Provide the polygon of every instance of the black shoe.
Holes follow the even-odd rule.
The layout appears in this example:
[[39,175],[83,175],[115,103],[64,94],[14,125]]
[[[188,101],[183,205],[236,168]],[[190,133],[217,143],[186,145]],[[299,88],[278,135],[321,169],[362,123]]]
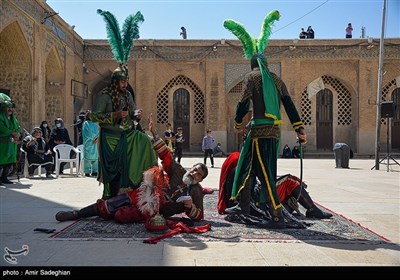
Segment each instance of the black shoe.
[[56,220],[61,222],[64,221],[73,220],[77,220],[79,218],[78,215],[78,211],[74,210],[72,211],[60,211],[55,215]]
[[225,211],[226,214],[235,214],[239,215],[240,214],[250,214],[248,213],[244,213],[240,206],[238,204],[234,206],[229,208],[226,208]]
[[261,228],[270,229],[282,229],[286,228],[285,222],[283,218],[274,217],[273,216],[271,220],[263,220],[260,222],[259,222],[257,226]]
[[98,173],[96,172],[95,172],[90,175],[93,177],[97,177]]
[[6,178],[4,179],[2,179],[2,183],[7,184],[13,184],[13,182]]
[[52,173],[47,173],[46,176],[46,178],[55,178],[50,174]]
[[306,217],[308,218],[323,219],[327,219],[332,217],[333,215],[330,213],[324,212],[315,206],[306,211]]
[[90,174],[89,173],[85,173],[86,178],[87,177],[90,177]]

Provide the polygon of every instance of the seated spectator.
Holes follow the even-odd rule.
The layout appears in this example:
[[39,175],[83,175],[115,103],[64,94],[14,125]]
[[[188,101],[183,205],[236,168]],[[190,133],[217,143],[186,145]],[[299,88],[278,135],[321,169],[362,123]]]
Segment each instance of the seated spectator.
[[294,146],[292,152],[292,158],[300,158],[300,151],[298,147],[299,146]]
[[286,144],[283,149],[282,156],[282,158],[292,158],[292,154],[291,150],[287,144]]
[[[52,130],[50,135],[48,144],[50,148],[51,152],[53,149],[56,145],[62,144],[66,144],[73,145],[71,140],[70,139],[68,131],[64,126],[64,124],[63,119],[59,118],[55,118],[55,126]],[[68,163],[64,162],[60,164],[60,174],[63,174],[64,166]],[[55,162],[55,155],[56,154],[52,153],[54,160]],[[55,167],[53,165],[53,172]]]
[[225,156],[226,156],[226,153],[222,150],[221,145],[222,147],[221,143],[219,143],[215,146],[217,147],[214,147],[213,152],[213,156],[215,157],[222,156],[220,157]]
[[46,178],[52,178],[52,175],[51,175],[54,164],[54,160],[48,145],[45,140],[42,136],[42,131],[40,127],[35,127],[31,133],[31,135],[29,135],[24,138],[22,146],[23,150],[27,152],[28,167],[29,177],[33,177],[35,169],[40,165],[44,165],[46,170]]

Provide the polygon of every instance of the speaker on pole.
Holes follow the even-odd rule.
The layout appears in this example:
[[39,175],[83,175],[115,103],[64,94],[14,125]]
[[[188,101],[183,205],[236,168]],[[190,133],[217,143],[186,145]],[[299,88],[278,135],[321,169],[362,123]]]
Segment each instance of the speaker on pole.
[[381,103],[381,117],[384,118],[390,118],[394,117],[395,111],[396,111],[396,107],[393,101],[386,101]]

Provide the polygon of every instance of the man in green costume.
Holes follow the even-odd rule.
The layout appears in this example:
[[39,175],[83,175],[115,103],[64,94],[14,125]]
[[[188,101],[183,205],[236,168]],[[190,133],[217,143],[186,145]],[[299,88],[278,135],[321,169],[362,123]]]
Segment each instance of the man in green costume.
[[125,71],[119,67],[113,72],[110,85],[97,94],[93,109],[90,115],[93,122],[98,122],[100,127],[99,148],[99,152],[100,170],[98,180],[104,184],[103,199],[107,199],[118,194],[138,187],[142,178],[143,171],[147,170],[150,167],[157,164],[157,158],[152,147],[151,141],[148,135],[136,129],[141,116],[141,110],[136,110],[132,95],[127,89],[128,81],[128,77]]
[[10,97],[4,93],[0,92],[0,185],[7,184],[13,184],[7,177],[9,173],[11,167],[16,163],[17,159],[17,141],[19,140],[20,132],[20,126],[18,121],[14,114],[15,105],[12,101]]
[[236,109],[235,124],[235,131],[241,131],[243,119],[248,112],[252,102],[253,108],[253,116],[251,121],[248,125],[248,133],[241,149],[233,184],[231,199],[235,200],[240,193],[239,204],[224,211],[229,214],[250,214],[250,192],[257,176],[262,186],[259,203],[268,203],[271,219],[263,221],[259,226],[265,228],[285,228],[285,223],[282,213],[282,205],[279,199],[276,188],[278,150],[279,146],[281,118],[280,107],[282,103],[298,138],[302,141],[306,140],[303,124],[284,83],[278,76],[270,72],[264,51],[267,45],[273,22],[279,19],[280,15],[278,11],[274,10],[267,15],[264,19],[260,36],[257,42],[250,36],[241,24],[232,20],[226,20],[223,25],[235,34],[243,43],[246,58],[251,58],[251,71],[245,75],[242,91],[242,95]]
[[139,123],[142,115],[142,110],[137,110],[134,100],[133,94],[130,90],[127,63],[134,39],[138,34],[138,24],[145,20],[140,12],[133,15],[128,16],[124,23],[121,35],[118,23],[113,15],[107,11],[98,10],[97,12],[105,18],[109,43],[114,56],[119,65],[112,73],[110,84],[97,94],[93,109],[89,114],[93,122],[97,122],[100,126],[99,147],[99,168],[98,181],[104,183],[103,199],[107,199],[116,195],[139,187],[144,171],[157,164],[157,157],[152,147],[150,137],[141,131]]

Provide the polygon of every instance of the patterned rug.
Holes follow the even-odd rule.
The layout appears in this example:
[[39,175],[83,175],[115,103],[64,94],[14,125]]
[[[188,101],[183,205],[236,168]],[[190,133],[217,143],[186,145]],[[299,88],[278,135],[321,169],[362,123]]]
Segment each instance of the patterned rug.
[[[163,239],[166,241],[180,241],[184,240],[188,242],[198,241],[205,242],[217,241],[232,242],[248,241],[271,242],[306,242],[310,243],[314,242],[337,243],[360,243],[377,244],[390,242],[389,240],[346,218],[323,208],[334,215],[331,219],[319,220],[303,218],[298,218],[308,225],[305,229],[297,229],[289,228],[277,230],[268,230],[240,223],[231,222],[226,219],[227,215],[219,215],[216,209],[218,197],[218,191],[211,195],[206,195],[204,199],[205,211],[205,220],[201,222],[195,222],[189,226],[199,226],[208,223],[211,225],[211,230],[204,233],[182,233]],[[149,232],[145,229],[143,224],[126,224],[122,225],[112,221],[106,221],[96,216],[96,218],[81,219],[60,231],[54,234],[49,238],[76,240],[118,240],[122,239],[143,241],[149,238],[162,235],[168,232]],[[190,221],[183,216],[173,216],[174,220],[179,221]],[[302,209],[304,215],[305,209]]]

